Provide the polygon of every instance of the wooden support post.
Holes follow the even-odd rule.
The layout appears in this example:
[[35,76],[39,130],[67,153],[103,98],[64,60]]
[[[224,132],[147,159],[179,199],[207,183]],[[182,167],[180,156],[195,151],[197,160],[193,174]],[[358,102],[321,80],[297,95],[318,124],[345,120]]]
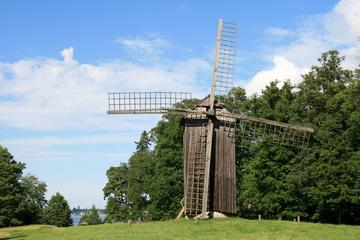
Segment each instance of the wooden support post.
[[207,137],[206,155],[205,170],[204,183],[203,190],[202,207],[202,211],[201,218],[207,218],[207,211],[209,187],[210,170],[211,160],[212,150],[213,130],[213,123],[211,119],[209,119]]
[[184,212],[185,208],[186,207],[182,207],[181,211],[179,213],[176,218],[176,220],[179,220],[182,216]]
[[180,203],[182,207],[176,218],[176,220],[179,220],[183,214],[185,210],[184,202],[185,198],[183,198],[180,202]]

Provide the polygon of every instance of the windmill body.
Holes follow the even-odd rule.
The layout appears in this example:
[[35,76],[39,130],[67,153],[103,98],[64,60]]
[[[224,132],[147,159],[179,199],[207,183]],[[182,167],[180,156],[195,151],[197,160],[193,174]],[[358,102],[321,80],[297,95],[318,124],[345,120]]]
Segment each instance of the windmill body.
[[[206,211],[212,212],[213,211],[232,214],[236,212],[236,188],[235,165],[235,119],[227,117],[213,117],[212,122],[213,126],[212,145],[212,150],[210,162],[209,181],[208,188],[207,207]],[[208,119],[206,115],[200,113],[205,111],[210,107],[206,104],[209,100],[209,96],[193,110],[201,112],[198,114],[188,115],[184,117],[183,125],[184,125],[183,145],[184,163],[184,196],[185,214],[189,216],[195,216],[202,213],[205,178],[206,174],[206,151],[208,139]],[[227,109],[221,108],[222,112],[230,113]],[[225,124],[225,122],[232,122],[233,124]]]
[[313,129],[290,124],[233,113],[224,108],[223,104],[215,100],[215,95],[224,95],[231,89],[234,75],[234,65],[236,54],[236,42],[238,28],[236,24],[225,22],[220,19],[219,21],[215,52],[213,72],[209,96],[205,98],[193,109],[181,109],[174,107],[175,104],[192,97],[190,93],[178,92],[121,92],[108,94],[109,105],[108,114],[160,114],[168,112],[183,115],[183,124],[184,128],[183,143],[184,175],[184,213],[191,217],[201,214],[201,217],[206,218],[208,213],[213,211],[230,214],[236,213],[236,180],[235,165],[236,161],[235,148],[235,136],[239,135],[243,137],[256,139],[263,138],[281,144],[297,147],[307,146]]

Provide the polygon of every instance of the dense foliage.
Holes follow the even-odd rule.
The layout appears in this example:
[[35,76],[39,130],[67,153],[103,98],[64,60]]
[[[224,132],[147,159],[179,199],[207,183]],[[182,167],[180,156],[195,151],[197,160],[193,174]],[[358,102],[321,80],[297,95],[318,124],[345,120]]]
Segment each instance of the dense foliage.
[[[309,147],[301,149],[274,144],[265,138],[252,141],[240,137],[237,142],[237,203],[239,215],[251,218],[261,214],[266,218],[279,219],[291,219],[297,216],[310,221],[360,224],[360,69],[350,70],[343,69],[341,65],[343,59],[337,51],[329,51],[322,55],[317,66],[313,66],[309,72],[303,76],[304,81],[297,86],[291,85],[290,81],[280,84],[276,81],[267,86],[260,95],[246,96],[244,88],[233,88],[229,94],[221,99],[229,110],[253,116],[311,127],[316,129]],[[103,190],[107,199],[108,221],[119,221],[127,219],[167,219],[175,217],[180,208],[179,202],[183,195],[182,138],[181,118],[167,113],[150,133],[143,133],[137,146],[137,150],[126,164],[110,168],[107,173],[109,181]],[[150,149],[151,140],[155,149]]]
[[247,216],[262,214],[269,218],[291,218],[299,216],[311,221],[315,221],[339,223],[360,223],[360,140],[360,87],[359,70],[349,71],[341,67],[342,59],[336,51],[331,51],[323,54],[319,60],[319,66],[315,66],[303,77],[304,81],[295,88],[286,82],[280,89],[275,82],[267,87],[260,96],[254,96],[239,104],[239,110],[255,116],[293,123],[299,123],[303,125],[313,127],[315,131],[310,147],[303,149],[294,149],[269,143],[261,140],[257,142],[249,143],[242,139],[239,145],[238,183],[240,215]]
[[19,181],[22,175],[22,172],[25,167],[24,163],[16,162],[11,154],[7,149],[0,146],[0,227],[6,226],[17,225],[21,224],[19,209],[19,205],[21,204],[22,194],[22,190],[21,185]]
[[101,217],[100,219],[99,213],[95,206],[96,205],[93,205],[90,211],[91,212],[87,212],[81,217],[80,221],[80,225],[94,225],[101,224],[102,222]]
[[20,206],[22,219],[24,225],[32,224],[36,224],[41,223],[42,212],[47,202],[45,198],[46,190],[46,185],[44,182],[40,181],[34,175],[27,174],[20,179],[20,183],[22,187],[23,191],[22,201]]
[[44,224],[53,225],[60,227],[72,226],[71,211],[67,201],[65,199],[60,193],[56,193],[56,194],[52,196],[48,203],[47,207],[44,209],[43,216],[42,220]]
[[30,174],[23,176],[23,171],[25,168],[25,163],[17,162],[12,155],[7,149],[0,146],[0,227],[19,225],[32,224],[40,223],[41,219],[41,214],[45,204],[46,204],[45,196],[46,190],[46,184],[40,181],[34,176]]

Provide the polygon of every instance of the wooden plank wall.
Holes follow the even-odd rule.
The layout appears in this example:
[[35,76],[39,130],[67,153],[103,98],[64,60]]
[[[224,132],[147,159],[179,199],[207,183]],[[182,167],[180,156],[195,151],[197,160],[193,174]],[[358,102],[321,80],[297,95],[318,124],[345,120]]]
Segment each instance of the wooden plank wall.
[[[215,131],[213,145],[213,153],[210,178],[209,211],[215,211],[225,213],[236,213],[236,186],[235,163],[235,140],[231,130],[220,121],[215,121]],[[184,119],[185,126],[183,139],[184,143],[184,147],[183,151],[184,155],[184,184],[185,206],[185,215],[194,216],[201,213],[202,201],[202,196],[203,178],[205,170],[206,125],[208,120],[204,119]]]
[[214,174],[213,179],[214,186],[212,186],[214,190],[213,193],[213,210],[219,212],[232,214],[236,213],[236,168],[235,141],[235,137],[232,133],[233,131],[229,129],[229,127],[224,125],[223,122],[217,121],[215,127],[215,160],[213,174]]
[[184,157],[184,180],[185,214],[191,216],[195,216],[201,213],[202,207],[202,199],[204,182],[205,168],[206,135],[207,126],[206,128],[207,120],[205,119],[185,119],[185,126],[183,139],[184,143],[183,145],[184,147],[183,151]]

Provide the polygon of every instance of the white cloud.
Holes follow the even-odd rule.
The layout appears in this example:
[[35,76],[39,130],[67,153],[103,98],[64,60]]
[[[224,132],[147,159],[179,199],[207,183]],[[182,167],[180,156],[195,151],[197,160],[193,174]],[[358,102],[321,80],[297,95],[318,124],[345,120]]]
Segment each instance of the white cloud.
[[73,59],[74,51],[73,47],[69,47],[71,48],[67,48],[60,52],[61,56],[63,56],[64,60],[64,63],[67,64],[71,64],[76,62]]
[[288,37],[292,35],[292,32],[286,29],[274,27],[271,27],[265,30],[265,34],[269,35],[269,37],[278,38],[283,38]]
[[345,20],[345,22],[349,28],[349,32],[350,30],[354,35],[359,36],[360,36],[360,1],[356,0],[342,0],[335,6],[334,11],[336,13],[340,15],[342,15]]
[[126,50],[131,52],[131,54],[136,54],[135,58],[139,58],[137,59],[140,60],[145,57],[146,58],[158,58],[162,53],[163,55],[164,51],[174,47],[174,46],[170,41],[155,34],[148,34],[142,37],[128,38],[121,38],[117,39],[116,43],[125,48]]
[[[2,84],[0,90],[0,124],[20,128],[42,130],[83,129],[123,129],[127,127],[136,128],[135,124],[127,123],[127,119],[142,119],[137,116],[128,116],[121,119],[106,115],[107,105],[107,92],[122,91],[188,91],[197,94],[201,93],[201,88],[199,91],[198,81],[202,81],[210,72],[210,64],[199,58],[191,58],[179,61],[172,61],[157,63],[150,66],[131,62],[116,61],[97,64],[80,63],[74,60],[72,47],[61,51],[64,61],[48,58],[36,58],[23,60],[13,63],[1,63],[0,76],[3,75]],[[118,123],[124,123],[123,127]]]
[[[86,135],[79,136],[63,137],[52,137],[54,136],[46,137],[39,137],[27,138],[13,139],[1,140],[8,146],[29,146],[34,147],[38,145],[45,146],[64,146],[91,145],[108,144],[116,142],[117,143],[125,143],[129,141],[129,136],[126,136],[124,133],[118,132],[117,133],[107,134],[94,134],[86,136]],[[133,138],[132,141],[136,141],[136,138]]]
[[285,57],[276,55],[273,60],[273,64],[274,66],[270,69],[261,71],[257,73],[245,87],[247,95],[251,95],[255,93],[260,93],[259,90],[264,89],[270,82],[275,80],[279,80],[281,86],[281,83],[287,80],[291,80],[293,84],[298,84],[301,80],[301,75],[308,69],[300,69],[293,63],[286,59]]
[[[343,64],[344,67],[353,68],[359,65],[359,58],[360,48],[358,38],[360,35],[360,1],[356,0],[343,0],[338,2],[330,12],[323,14],[309,16],[302,18],[302,21],[296,29],[289,30],[275,27],[268,28],[265,32],[268,38],[274,40],[267,46],[267,50],[264,54],[266,60],[272,61],[272,65],[271,69],[258,72],[249,81],[247,85],[248,94],[257,93],[261,93],[261,91],[271,80],[289,78],[295,82],[301,81],[301,74],[312,65],[316,64],[318,59],[323,52],[335,49],[339,50],[342,55],[345,55],[346,60]],[[283,38],[291,35],[291,39],[286,42],[278,43],[279,37]]]

